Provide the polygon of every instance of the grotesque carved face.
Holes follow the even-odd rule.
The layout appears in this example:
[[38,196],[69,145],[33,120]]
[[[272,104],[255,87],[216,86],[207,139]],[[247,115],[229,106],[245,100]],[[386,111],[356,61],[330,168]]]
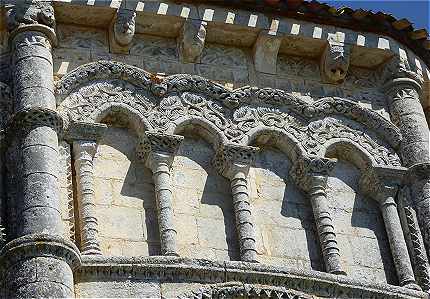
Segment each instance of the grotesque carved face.
[[323,75],[325,80],[331,83],[342,83],[346,76],[349,65],[349,47],[342,45],[333,45],[329,44],[326,49],[324,53],[323,62]]
[[131,43],[133,37],[135,32],[135,19],[136,13],[131,10],[120,9],[117,13],[117,17],[114,26],[114,34],[116,42],[121,45],[125,46]]

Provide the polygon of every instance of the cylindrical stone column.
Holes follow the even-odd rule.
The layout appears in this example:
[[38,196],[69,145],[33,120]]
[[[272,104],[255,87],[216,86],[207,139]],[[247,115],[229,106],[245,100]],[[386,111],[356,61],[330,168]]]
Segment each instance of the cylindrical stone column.
[[[402,135],[401,152],[402,161],[405,167],[420,168],[420,164],[427,164],[430,162],[429,157],[429,129],[423,109],[420,100],[420,95],[422,91],[419,78],[412,79],[407,77],[405,73],[400,72],[396,74],[397,78],[393,79],[386,84],[385,88],[392,121],[400,130]],[[417,218],[419,223],[427,253],[430,257],[430,175],[423,176],[418,180],[412,180],[408,183],[412,191],[412,199],[414,207],[417,213]]]
[[387,196],[380,204],[381,209],[389,242],[390,247],[398,277],[400,286],[420,290],[420,287],[416,284],[413,270],[411,264],[400,220],[397,209],[396,202],[392,196]]
[[254,159],[258,148],[247,146],[242,146],[231,144],[222,146],[218,151],[213,162],[214,166],[218,171],[222,175],[230,180],[232,196],[233,206],[239,243],[240,257],[241,261],[252,262],[257,262],[257,255],[255,231],[248,191],[248,182],[247,178],[250,166]]
[[158,221],[160,237],[161,253],[162,255],[177,256],[176,238],[177,232],[173,224],[173,220],[172,191],[170,180],[170,170],[173,160],[173,156],[169,154],[157,152],[153,152],[149,154],[147,162],[148,167],[150,168],[153,174],[153,178],[155,189],[155,193],[157,209]]
[[257,262],[257,258],[256,241],[254,224],[252,219],[250,201],[249,203],[248,182],[247,178],[249,167],[236,167],[239,165],[233,165],[229,176],[230,180],[234,211],[240,249],[240,256],[242,261],[253,262]]
[[405,239],[395,199],[398,193],[398,190],[404,180],[407,169],[400,167],[370,167],[363,172],[360,181],[360,188],[363,193],[374,199],[379,203],[384,222],[393,260],[400,286],[421,291],[421,288],[417,285]]
[[296,184],[308,195],[311,203],[318,233],[320,246],[322,251],[326,272],[334,274],[343,275],[347,274],[342,269],[340,259],[340,252],[337,241],[334,224],[331,216],[326,192],[327,184],[327,179],[331,170],[335,167],[336,160],[326,158],[310,157],[306,157],[295,162],[290,172],[291,177],[295,180]]
[[159,231],[160,235],[160,240],[161,254],[168,256],[178,256],[176,242],[177,233],[173,221],[174,213],[173,208],[171,178],[170,178],[171,166],[175,155],[183,138],[182,136],[147,132],[138,147],[137,152],[138,157],[145,161],[147,167],[152,170],[155,190]]
[[94,174],[93,159],[97,149],[97,143],[94,141],[82,141],[74,141],[73,144],[74,164],[76,175],[78,207],[80,233],[81,253],[84,254],[101,254],[100,244],[98,238],[98,222],[96,214],[94,183]]
[[55,27],[54,10],[49,2],[19,1],[8,9],[8,21],[12,51],[12,63],[15,101],[14,102],[15,113],[9,128],[11,137],[16,138],[17,150],[17,171],[15,207],[18,221],[15,225],[13,240],[4,247],[0,254],[0,258],[7,267],[5,281],[6,297],[74,297],[74,290],[72,268],[76,266],[80,259],[76,247],[68,240],[63,239],[64,233],[60,212],[58,177],[58,138],[57,133],[62,127],[61,117],[56,113],[56,103],[53,90],[53,70],[51,50],[51,44],[55,42]]
[[325,266],[326,270],[328,273],[345,275],[346,273],[342,270],[340,260],[340,251],[337,242],[333,221],[329,209],[326,191],[327,176],[319,174],[312,174],[310,189],[308,193],[310,198],[317,229]]

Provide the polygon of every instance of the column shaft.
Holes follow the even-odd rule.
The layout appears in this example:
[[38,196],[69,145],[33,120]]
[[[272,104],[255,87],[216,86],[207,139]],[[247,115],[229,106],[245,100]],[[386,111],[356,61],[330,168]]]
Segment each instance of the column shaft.
[[174,227],[173,221],[172,193],[170,179],[170,161],[172,158],[165,154],[157,153],[151,153],[151,169],[153,173],[153,179],[155,187],[155,193],[156,199],[158,220],[160,236],[161,250],[162,255],[177,255],[176,238],[177,233]]
[[314,175],[312,179],[311,187],[309,193],[311,203],[319,237],[320,244],[327,273],[338,274],[345,274],[345,272],[341,270],[340,253],[337,243],[334,226],[328,205],[326,191],[325,192],[327,178],[322,176]]
[[101,252],[98,237],[98,221],[96,215],[94,183],[94,174],[93,159],[97,146],[96,142],[90,141],[75,141],[73,144],[74,159],[76,176],[79,220],[80,224],[80,234],[81,250],[82,254],[101,254]]
[[238,235],[240,250],[240,256],[242,261],[253,262],[257,261],[256,241],[254,224],[253,224],[249,199],[246,173],[239,171],[235,171],[231,177],[231,188],[236,224]]
[[381,209],[389,242],[400,286],[416,289],[420,289],[415,283],[415,279],[410,260],[399,217],[396,204],[393,197],[389,196],[381,205]]

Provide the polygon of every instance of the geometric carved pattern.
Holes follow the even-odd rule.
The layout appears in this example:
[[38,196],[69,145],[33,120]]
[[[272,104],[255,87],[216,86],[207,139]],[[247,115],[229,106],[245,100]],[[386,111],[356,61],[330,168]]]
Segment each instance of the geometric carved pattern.
[[279,287],[256,285],[236,283],[224,283],[222,284],[218,284],[202,288],[198,290],[180,296],[177,298],[204,299],[213,299],[236,298],[256,298],[299,299],[310,299],[314,297],[292,290],[287,289],[283,287]]
[[330,145],[338,142],[351,144],[360,149],[374,165],[383,165],[400,166],[400,161],[395,151],[400,146],[401,136],[397,127],[375,112],[362,107],[350,100],[334,97],[322,98],[310,104],[299,97],[285,91],[271,88],[245,87],[230,91],[220,85],[198,76],[186,75],[175,75],[160,79],[154,77],[140,69],[115,62],[100,61],[82,66],[63,77],[57,84],[58,111],[70,121],[98,122],[104,111],[118,107],[137,115],[147,131],[173,133],[176,127],[190,120],[199,123],[219,138],[218,143],[230,143],[245,145],[261,130],[277,131],[287,135],[302,156],[322,156]]

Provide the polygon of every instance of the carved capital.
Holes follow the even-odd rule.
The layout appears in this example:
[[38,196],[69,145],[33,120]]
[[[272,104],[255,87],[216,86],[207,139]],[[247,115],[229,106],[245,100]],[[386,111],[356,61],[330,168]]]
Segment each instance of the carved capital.
[[128,53],[130,45],[134,36],[135,32],[135,23],[136,13],[134,10],[123,8],[119,8],[111,24],[110,35],[109,33],[111,51],[114,53]]
[[207,23],[203,21],[187,19],[184,23],[182,29],[178,38],[178,44],[179,54],[180,60],[184,63],[196,63],[200,62],[200,58],[204,48],[206,36],[206,29]]
[[423,83],[423,79],[422,75],[412,70],[407,59],[397,56],[395,56],[388,62],[383,66],[382,73],[382,78],[385,83],[384,89],[389,91],[392,87],[396,87],[400,85],[411,85],[419,91],[421,91]]
[[222,175],[230,179],[239,171],[242,172],[246,176],[249,170],[250,165],[252,164],[255,159],[255,156],[259,149],[260,148],[249,146],[245,146],[233,144],[228,144],[219,148],[212,162],[216,170]]
[[370,167],[362,173],[359,184],[361,191],[365,194],[374,199],[378,201],[381,205],[386,204],[394,203],[394,199],[399,188],[402,184],[404,180],[407,173],[407,169],[402,167]]
[[138,158],[143,161],[147,161],[150,153],[164,154],[167,156],[174,156],[179,148],[180,144],[185,137],[178,135],[169,135],[161,133],[150,132],[146,132],[145,135],[139,143],[136,150]]
[[13,116],[11,120],[11,124],[9,127],[8,133],[14,133],[16,129],[26,129],[35,127],[40,126],[48,126],[55,130],[58,134],[62,133],[63,129],[63,120],[61,116],[57,111],[46,108],[41,108],[37,107],[39,108],[25,109],[21,110]]
[[312,157],[305,157],[297,161],[292,168],[290,172],[291,177],[295,180],[296,183],[303,191],[308,192],[312,187],[314,180],[318,178],[321,184],[325,185],[328,176],[332,169],[335,167],[337,160],[333,159],[326,158]]
[[98,147],[97,143],[95,141],[87,140],[75,140],[73,143],[73,151],[75,159],[78,162],[82,162],[83,160],[88,161],[92,161],[97,151],[97,147]]
[[342,83],[346,77],[350,62],[350,46],[339,42],[329,41],[321,57],[320,66],[321,77],[322,81],[329,83]]
[[7,24],[8,28],[11,33],[11,38],[18,33],[25,31],[38,31],[42,32],[48,36],[53,44],[57,43],[55,32],[55,28],[56,26],[54,9],[52,5],[51,1],[39,1],[24,0],[20,1],[16,1],[14,5],[7,6]]

